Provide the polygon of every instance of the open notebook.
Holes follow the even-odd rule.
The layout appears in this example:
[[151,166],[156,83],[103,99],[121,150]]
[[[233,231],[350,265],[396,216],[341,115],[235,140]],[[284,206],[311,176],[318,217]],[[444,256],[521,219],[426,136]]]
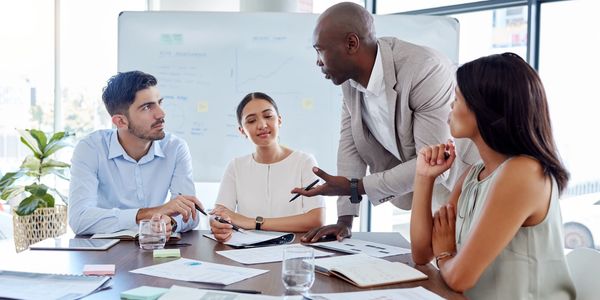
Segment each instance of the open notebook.
[[[91,236],[92,239],[109,239],[132,240],[136,240],[138,237],[138,232],[137,228],[135,229],[131,229],[123,230],[112,233],[98,233]],[[180,240],[182,235],[178,232],[172,232],[171,237],[170,235],[170,240]]]
[[328,275],[336,276],[356,286],[364,288],[419,280],[428,279],[427,275],[405,264],[398,262],[392,262],[379,258],[372,257],[364,254],[357,254],[353,255],[348,255],[315,259],[315,271]]

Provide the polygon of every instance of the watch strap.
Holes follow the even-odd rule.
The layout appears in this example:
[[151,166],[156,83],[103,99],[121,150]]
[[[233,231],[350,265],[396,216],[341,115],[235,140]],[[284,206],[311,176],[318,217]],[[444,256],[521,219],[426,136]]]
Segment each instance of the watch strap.
[[354,178],[353,177],[350,181],[350,191],[351,189],[350,202],[353,203],[360,203],[361,199],[362,201],[362,197],[360,194],[358,190],[358,179]]

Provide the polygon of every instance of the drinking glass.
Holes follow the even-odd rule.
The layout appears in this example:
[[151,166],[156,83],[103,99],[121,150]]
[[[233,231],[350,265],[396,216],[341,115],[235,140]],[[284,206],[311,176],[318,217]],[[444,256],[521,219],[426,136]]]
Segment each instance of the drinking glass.
[[165,245],[167,239],[166,232],[166,222],[158,217],[154,217],[151,219],[145,219],[140,221],[139,226],[139,230],[138,239],[140,248],[146,250],[163,249]]
[[313,248],[302,246],[291,246],[284,249],[282,265],[282,280],[285,287],[288,291],[304,294],[310,289],[314,282],[315,275],[314,272],[314,252]]

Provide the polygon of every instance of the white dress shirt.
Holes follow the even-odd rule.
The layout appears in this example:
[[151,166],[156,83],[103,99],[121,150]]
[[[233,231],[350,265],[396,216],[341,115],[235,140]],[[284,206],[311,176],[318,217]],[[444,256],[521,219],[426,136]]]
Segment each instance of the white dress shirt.
[[384,81],[382,60],[378,45],[376,59],[366,88],[354,80],[350,79],[350,85],[364,94],[362,105],[362,118],[371,132],[379,143],[387,150],[397,158],[401,160],[396,142],[396,135],[394,131],[394,121],[393,116],[389,109],[385,91],[386,86]]

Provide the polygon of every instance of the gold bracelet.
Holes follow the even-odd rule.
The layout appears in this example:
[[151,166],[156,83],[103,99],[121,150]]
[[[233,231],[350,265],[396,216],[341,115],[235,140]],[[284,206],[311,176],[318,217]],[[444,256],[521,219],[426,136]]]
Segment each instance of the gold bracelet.
[[435,263],[437,268],[439,269],[439,262],[444,259],[454,257],[456,254],[456,252],[444,251],[435,257]]

